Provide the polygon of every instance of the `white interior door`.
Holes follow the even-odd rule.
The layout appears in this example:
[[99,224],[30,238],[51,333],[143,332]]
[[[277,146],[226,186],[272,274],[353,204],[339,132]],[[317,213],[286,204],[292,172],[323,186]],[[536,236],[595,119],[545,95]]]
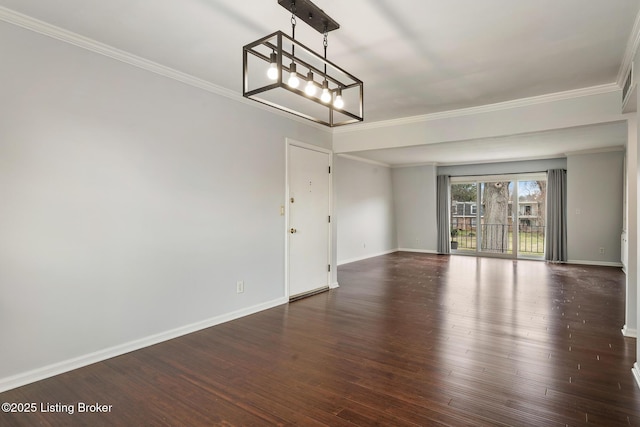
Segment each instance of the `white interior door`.
[[289,296],[292,297],[329,287],[329,257],[330,225],[329,221],[330,209],[330,158],[328,153],[301,147],[294,145],[290,145],[288,162],[289,172],[289,226],[288,230],[289,244]]

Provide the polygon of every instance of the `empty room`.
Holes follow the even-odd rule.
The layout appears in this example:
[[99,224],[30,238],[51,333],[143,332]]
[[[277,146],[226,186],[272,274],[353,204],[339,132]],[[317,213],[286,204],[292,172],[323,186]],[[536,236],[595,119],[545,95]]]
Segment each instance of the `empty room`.
[[191,0],[173,1],[0,0],[0,426],[222,425],[387,426],[521,426],[640,425],[640,366],[638,362],[638,193],[639,171],[636,64],[640,61],[640,0],[484,1]]

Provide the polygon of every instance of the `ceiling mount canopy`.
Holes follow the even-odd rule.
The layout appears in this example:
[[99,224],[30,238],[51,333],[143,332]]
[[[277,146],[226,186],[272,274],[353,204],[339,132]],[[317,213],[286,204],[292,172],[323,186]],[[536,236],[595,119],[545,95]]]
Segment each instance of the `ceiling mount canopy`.
[[[273,107],[330,127],[344,125],[363,121],[363,82],[327,59],[328,33],[339,28],[339,24],[309,0],[277,0],[280,5],[291,12],[292,36],[288,36],[281,31],[277,31],[243,47],[243,96]],[[323,35],[324,57],[295,40],[297,17]]]
[[310,1],[306,0],[278,0],[278,3],[283,7],[289,11],[293,11],[294,15],[302,20],[321,34],[335,30],[340,28],[340,25],[323,11]]

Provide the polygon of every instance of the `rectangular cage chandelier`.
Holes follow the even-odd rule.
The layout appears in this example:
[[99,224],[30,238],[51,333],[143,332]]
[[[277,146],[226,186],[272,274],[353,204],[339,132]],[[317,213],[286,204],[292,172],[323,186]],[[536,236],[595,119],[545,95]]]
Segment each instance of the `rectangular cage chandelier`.
[[[334,127],[363,121],[363,82],[327,59],[327,33],[339,28],[339,24],[309,0],[277,0],[281,6],[291,11],[292,37],[277,31],[243,47],[243,96],[256,101],[304,118],[330,127]],[[295,40],[296,16],[323,35],[324,57]]]

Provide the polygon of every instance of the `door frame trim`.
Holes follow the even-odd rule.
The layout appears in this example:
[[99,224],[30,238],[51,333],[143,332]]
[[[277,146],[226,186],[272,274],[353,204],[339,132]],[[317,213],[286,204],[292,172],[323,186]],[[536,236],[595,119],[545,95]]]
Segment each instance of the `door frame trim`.
[[328,155],[329,165],[331,169],[331,174],[329,178],[329,214],[331,217],[331,222],[327,230],[328,234],[328,240],[327,255],[331,271],[327,273],[327,283],[329,288],[333,288],[331,279],[336,267],[335,263],[332,257],[333,253],[333,238],[335,224],[333,196],[333,178],[334,174],[333,161],[333,151],[328,149],[300,141],[290,138],[285,138],[285,174],[284,227],[283,231],[284,235],[285,258],[284,269],[284,290],[286,298],[290,298],[290,282],[289,278],[290,270],[289,262],[290,252],[290,247],[289,243],[290,235],[289,231],[290,227],[290,205],[289,201],[290,197],[290,173],[289,154],[291,146],[320,152]]

